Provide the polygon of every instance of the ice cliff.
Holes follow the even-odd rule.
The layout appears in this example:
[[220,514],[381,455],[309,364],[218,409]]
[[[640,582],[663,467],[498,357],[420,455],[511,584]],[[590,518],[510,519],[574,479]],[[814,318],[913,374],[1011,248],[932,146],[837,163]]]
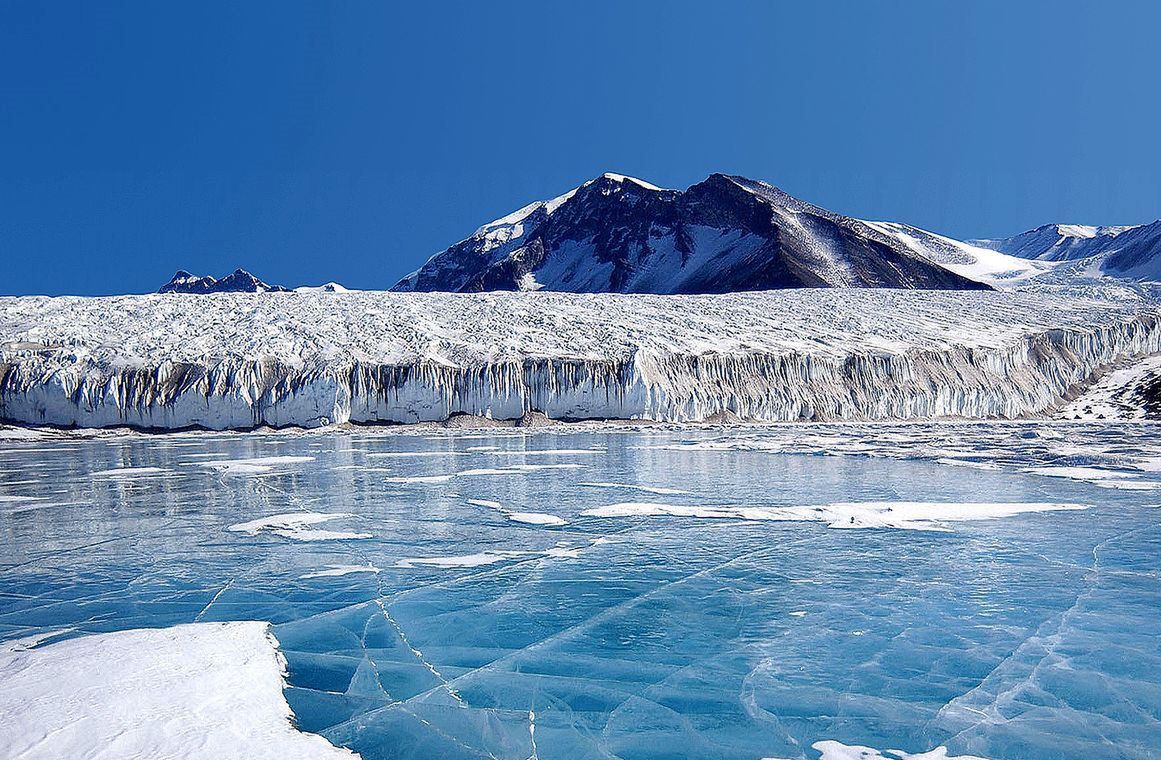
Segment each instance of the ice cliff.
[[696,296],[529,293],[438,294],[357,292],[123,296],[106,298],[0,298],[0,418],[9,422],[94,427],[125,425],[168,429],[195,426],[215,429],[341,423],[440,421],[460,413],[510,420],[535,410],[555,419],[701,420],[723,413],[760,421],[910,418],[949,416],[1009,418],[1050,412],[1107,366],[1161,351],[1161,306],[1127,289],[1096,286],[993,292],[820,289]]

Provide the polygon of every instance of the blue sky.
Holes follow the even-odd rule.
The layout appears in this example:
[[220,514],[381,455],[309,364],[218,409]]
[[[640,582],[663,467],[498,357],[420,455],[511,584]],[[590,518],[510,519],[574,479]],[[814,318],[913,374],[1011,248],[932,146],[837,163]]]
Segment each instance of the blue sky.
[[558,194],[608,169],[682,188],[717,170],[763,179],[807,200],[854,216],[900,220],[959,237],[1000,236],[1053,221],[1099,224],[1143,223],[1161,216],[1161,143],[1158,139],[1161,5],[1147,2],[742,2],[363,2],[0,2],[0,293],[94,294],[153,291],[179,268],[218,276],[242,265],[270,281],[291,285],[336,280],[353,287],[385,288],[438,250],[531,200]]

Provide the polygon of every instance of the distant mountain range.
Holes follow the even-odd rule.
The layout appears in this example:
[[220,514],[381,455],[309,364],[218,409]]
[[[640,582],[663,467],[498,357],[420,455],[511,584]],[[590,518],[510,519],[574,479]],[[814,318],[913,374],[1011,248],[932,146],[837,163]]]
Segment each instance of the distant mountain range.
[[[535,290],[671,294],[710,293],[812,287],[837,287],[972,290],[1040,282],[1056,283],[1109,278],[1161,282],[1161,221],[1127,228],[1050,224],[1007,238],[960,241],[902,223],[864,221],[832,212],[796,198],[768,184],[738,176],[715,174],[683,191],[662,188],[625,175],[607,173],[555,198],[533,203],[479,228],[473,235],[436,254],[419,269],[398,282],[391,290],[466,292],[498,290]],[[219,280],[179,271],[160,293],[285,292],[288,288],[268,284],[241,268]],[[344,291],[342,286],[330,283],[297,291]]]
[[1135,226],[1113,226],[1099,227],[1058,224],[1047,225],[1007,238],[996,240],[973,240],[972,244],[1021,258],[1045,262],[1074,264],[1081,261],[1092,274],[1098,273],[1121,278],[1155,281],[1161,280],[1161,219],[1150,224]]
[[[184,270],[179,270],[170,281],[161,287],[157,292],[162,293],[203,294],[248,292],[252,293],[277,292],[291,292],[291,289],[278,285],[268,284],[244,269],[238,269],[219,280],[209,276],[196,276]],[[304,286],[293,289],[296,292],[343,292],[347,289],[336,283],[330,282],[320,286]]]

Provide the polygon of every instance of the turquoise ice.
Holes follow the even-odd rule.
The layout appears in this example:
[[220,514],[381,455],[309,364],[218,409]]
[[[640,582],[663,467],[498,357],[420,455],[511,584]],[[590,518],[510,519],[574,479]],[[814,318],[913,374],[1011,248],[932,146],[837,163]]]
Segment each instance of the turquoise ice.
[[257,435],[189,434],[3,442],[0,454],[0,640],[71,628],[66,636],[203,621],[270,620],[289,663],[288,699],[302,728],[372,758],[428,757],[815,758],[839,744],[916,753],[938,750],[999,760],[1152,758],[1161,744],[1161,509],[1161,431],[1153,425],[978,424],[850,425],[691,430],[583,430],[565,433],[358,431]]

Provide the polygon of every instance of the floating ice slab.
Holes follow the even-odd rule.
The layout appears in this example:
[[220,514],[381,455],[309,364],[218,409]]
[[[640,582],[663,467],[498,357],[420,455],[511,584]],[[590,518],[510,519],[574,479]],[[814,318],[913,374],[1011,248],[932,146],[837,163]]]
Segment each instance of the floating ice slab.
[[322,737],[295,730],[291,710],[283,695],[285,665],[267,623],[257,622],[187,624],[170,628],[135,630],[85,636],[35,648],[29,642],[0,644],[0,756],[28,760],[152,758],[188,758],[192,760],[316,760],[359,757],[355,753],[334,746]]
[[93,472],[92,476],[97,477],[122,478],[131,479],[138,476],[160,474],[168,471],[164,468],[146,466],[141,467],[130,467],[114,468]]
[[661,495],[676,495],[687,494],[690,492],[685,490],[665,487],[651,486],[636,484],[629,484],[610,482],[584,482],[577,485],[584,487],[631,490]]
[[299,464],[313,461],[314,457],[310,456],[273,456],[242,459],[225,459],[191,463],[199,466],[209,468],[225,474],[234,475],[257,474],[267,473],[282,465]]
[[1028,468],[1024,471],[1034,474],[1086,481],[1094,481],[1132,477],[1131,473],[1120,472],[1101,468],[1073,466],[1043,466],[1039,467]]
[[847,745],[837,741],[827,740],[813,743],[812,748],[820,753],[818,760],[986,760],[988,759],[972,755],[949,755],[946,747],[939,747],[928,752],[912,753],[894,749],[882,750],[856,745]]
[[498,467],[474,468],[451,473],[420,476],[398,476],[384,478],[384,482],[404,484],[435,484],[446,483],[454,478],[475,477],[498,477],[518,475],[528,475],[539,471],[554,470],[580,469],[583,465],[575,464],[518,464]]
[[534,525],[551,526],[559,526],[567,524],[565,520],[557,516],[545,513],[513,511],[507,513],[507,517],[511,520],[517,522]]
[[333,577],[340,577],[353,574],[377,574],[381,572],[379,568],[372,565],[330,565],[327,569],[312,572],[301,575],[300,578],[307,579]]
[[467,555],[436,557],[412,557],[401,559],[396,563],[396,567],[407,568],[414,567],[418,565],[445,568],[469,568],[493,564],[498,562],[527,554],[527,552],[517,551],[486,551]]
[[355,539],[370,538],[372,534],[350,532],[310,529],[309,526],[337,519],[355,517],[349,513],[318,513],[305,511],[300,512],[277,514],[229,526],[228,531],[257,535],[262,532],[302,541]]
[[468,499],[467,503],[472,505],[485,507],[502,513],[512,521],[526,524],[546,526],[558,526],[565,525],[566,521],[558,516],[546,513],[512,510],[507,508],[499,502],[479,499]]
[[814,506],[765,507],[676,505],[651,502],[622,502],[584,510],[581,515],[604,518],[653,517],[678,517],[767,521],[822,521],[833,528],[890,528],[924,530],[946,530],[944,523],[1001,518],[1024,513],[1085,509],[1086,505],[1070,503],[1036,503],[910,502],[869,501],[837,503]]

